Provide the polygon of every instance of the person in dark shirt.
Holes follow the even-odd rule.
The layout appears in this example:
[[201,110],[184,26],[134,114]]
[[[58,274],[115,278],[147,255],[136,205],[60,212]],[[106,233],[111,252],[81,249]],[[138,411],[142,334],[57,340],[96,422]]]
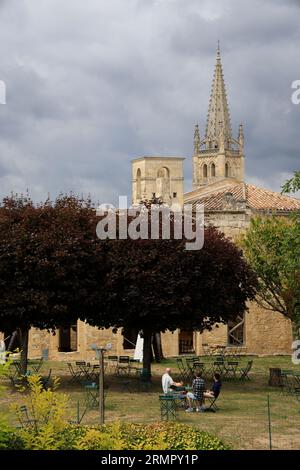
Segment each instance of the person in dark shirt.
[[208,390],[204,392],[204,397],[207,398],[217,398],[219,395],[221,390],[222,384],[221,380],[220,375],[219,373],[215,373],[213,379],[214,381],[212,385],[211,390],[208,391]]

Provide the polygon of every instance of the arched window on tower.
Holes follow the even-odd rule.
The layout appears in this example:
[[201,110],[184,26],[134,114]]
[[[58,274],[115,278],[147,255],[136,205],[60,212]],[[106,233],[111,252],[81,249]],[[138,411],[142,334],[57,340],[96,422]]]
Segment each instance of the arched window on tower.
[[156,197],[161,198],[164,202],[168,202],[170,197],[170,172],[168,168],[167,167],[163,167],[158,170],[156,181]]
[[216,172],[215,165],[213,162],[211,165],[211,177],[215,177],[216,176]]
[[136,197],[137,199],[141,199],[141,170],[139,169],[137,170],[136,181]]
[[207,166],[205,163],[203,166],[203,177],[206,178],[207,178],[208,174],[208,171]]
[[228,177],[229,177],[229,172],[230,174],[229,170],[229,166],[226,162],[225,167],[225,176]]

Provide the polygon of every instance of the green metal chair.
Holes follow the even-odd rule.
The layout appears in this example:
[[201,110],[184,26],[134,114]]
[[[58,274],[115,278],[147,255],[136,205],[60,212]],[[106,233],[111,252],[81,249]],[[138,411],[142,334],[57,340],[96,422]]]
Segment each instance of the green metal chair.
[[237,361],[232,361],[230,360],[226,362],[225,367],[224,377],[226,377],[236,379],[237,377],[239,362]]
[[196,372],[201,372],[204,377],[205,373],[205,363],[203,362],[194,362],[193,366],[194,374],[198,373]]
[[300,387],[295,387],[293,392],[293,396],[295,397],[298,402],[300,402]]
[[213,362],[212,367],[211,369],[213,374],[217,372],[218,373],[222,375],[223,375],[224,369],[225,369],[225,365],[223,359],[220,359],[220,358]]
[[175,404],[177,410],[181,410],[186,408],[186,403],[185,398],[186,398],[181,391],[177,391],[173,390],[168,395],[173,397]]
[[298,388],[297,383],[294,376],[294,371],[292,370],[287,370],[283,369],[282,371],[281,369],[281,378],[282,386],[281,391],[283,395],[293,395],[295,394],[295,390]]
[[20,424],[17,428],[21,428],[32,427],[36,426],[36,420],[30,418],[28,410],[26,406],[24,405],[23,405],[19,407],[18,411],[18,417]]
[[180,379],[183,383],[184,382],[190,379],[190,372],[188,368],[184,365],[182,358],[177,358],[176,360],[179,371],[180,377]]
[[240,375],[239,380],[249,380],[250,382],[249,372],[251,371],[253,364],[253,360],[250,360],[245,367],[241,368],[240,371]]
[[133,380],[125,378],[127,377],[120,377],[121,381],[120,380],[121,387],[121,391],[124,392],[129,391],[127,392],[132,393],[132,388],[131,388],[133,384]]
[[82,413],[80,413],[80,403],[81,402],[77,401],[77,407],[76,414],[76,418],[74,419],[68,420],[69,424],[77,425],[81,424],[82,421],[85,415],[88,410],[88,408],[86,407],[84,408]]
[[30,360],[28,364],[31,368],[33,373],[38,374],[42,366],[44,361],[43,357],[40,358],[36,360]]
[[41,382],[44,389],[47,390],[50,388],[51,383],[51,379],[52,369],[49,369],[48,375],[46,376],[42,376],[41,378]]
[[109,355],[108,358],[108,365],[110,372],[114,373],[115,375],[117,372],[118,360],[118,356],[116,355]]
[[119,357],[116,370],[116,374],[119,376],[127,376],[127,378],[130,374],[130,357],[128,356],[119,356]]
[[[85,393],[86,391],[85,404],[87,409],[91,409],[98,408],[99,404],[99,388],[98,383],[87,383],[84,385]],[[108,385],[104,385],[104,401],[105,401],[108,391]]]

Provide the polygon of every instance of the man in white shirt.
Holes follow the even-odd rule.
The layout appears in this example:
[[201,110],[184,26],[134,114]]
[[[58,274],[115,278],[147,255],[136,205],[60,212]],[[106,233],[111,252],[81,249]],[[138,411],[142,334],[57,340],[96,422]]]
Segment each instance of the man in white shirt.
[[4,340],[0,340],[0,364],[5,364],[6,360],[6,348]]
[[182,382],[177,383],[173,381],[173,380],[170,374],[171,373],[171,369],[169,368],[168,367],[162,377],[162,385],[163,393],[166,394],[170,393],[171,389],[171,386],[180,387],[183,385]]

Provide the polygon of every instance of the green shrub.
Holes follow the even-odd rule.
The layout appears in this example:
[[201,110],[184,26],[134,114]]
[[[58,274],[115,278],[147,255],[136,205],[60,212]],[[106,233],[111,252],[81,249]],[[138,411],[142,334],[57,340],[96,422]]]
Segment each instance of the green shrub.
[[0,450],[7,449],[9,449],[12,435],[12,432],[5,423],[1,421],[0,424]]
[[65,444],[66,437],[68,434],[66,430],[67,424],[69,399],[67,395],[62,393],[58,393],[55,391],[59,383],[58,379],[53,380],[54,384],[53,389],[43,389],[41,378],[37,375],[32,375],[27,378],[29,392],[24,396],[24,400],[30,422],[24,422],[24,417],[22,411],[18,404],[12,405],[11,409],[15,411],[17,417],[22,427],[18,433],[26,449],[39,450],[56,450],[62,448]]
[[177,423],[161,423],[145,425],[139,424],[130,424],[125,423],[121,425],[122,438],[126,441],[127,449],[132,450],[222,450],[229,449],[218,438],[188,425]]
[[85,427],[81,426],[69,425],[67,425],[63,431],[61,431],[60,437],[60,441],[59,441],[57,446],[57,450],[65,450],[76,449],[80,440],[84,436],[86,432]]
[[15,449],[18,450],[23,449],[23,444],[22,440],[18,434],[4,422],[0,420],[0,450],[11,450]]
[[[42,428],[37,433],[32,429],[27,429],[26,434],[22,431],[21,436],[25,442],[24,446],[28,449],[41,449],[64,450],[70,449],[79,450],[173,450],[225,450],[230,448],[214,436],[185,424],[175,423],[142,424],[120,423],[113,423],[101,426],[82,426],[66,425],[54,439],[53,433],[49,432],[49,426],[46,433]],[[32,433],[31,438],[28,437],[28,433]]]
[[120,431],[118,428],[118,425],[113,425],[109,428],[105,427],[101,428],[87,428],[85,433],[78,441],[75,447],[78,450],[119,450],[126,449],[126,442],[122,439]]
[[[0,419],[0,450],[19,449],[22,444],[20,439],[8,425],[4,419]],[[6,385],[3,385],[2,380],[6,380],[9,374],[9,369],[11,362],[8,358],[5,363],[0,363],[0,396],[5,393],[6,389]]]

